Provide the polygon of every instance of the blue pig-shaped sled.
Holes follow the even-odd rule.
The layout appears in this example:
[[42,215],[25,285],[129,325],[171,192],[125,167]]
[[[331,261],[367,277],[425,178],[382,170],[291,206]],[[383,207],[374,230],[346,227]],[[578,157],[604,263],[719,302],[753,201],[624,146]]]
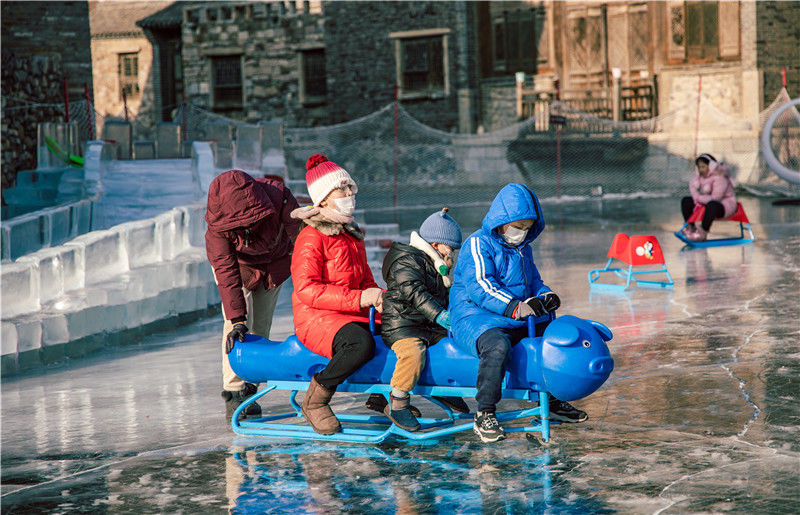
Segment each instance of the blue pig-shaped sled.
[[[412,394],[424,397],[444,410],[446,416],[438,418],[420,418],[421,430],[411,433],[394,425],[386,416],[336,413],[344,429],[332,435],[319,435],[306,423],[295,397],[298,391],[306,391],[313,375],[325,367],[329,360],[310,351],[293,335],[283,342],[277,342],[253,335],[247,335],[244,342],[237,342],[229,355],[231,367],[240,378],[253,383],[268,383],[266,387],[240,405],[231,418],[232,429],[238,434],[356,442],[380,442],[391,436],[414,441],[434,439],[472,428],[473,414],[456,414],[431,396],[475,397],[478,359],[456,348],[448,336],[427,349],[426,365]],[[613,337],[609,328],[598,322],[567,315],[553,319],[542,336],[525,338],[515,346],[503,384],[502,397],[538,402],[538,406],[496,413],[500,423],[532,416],[531,426],[505,428],[506,432],[534,432],[546,443],[550,437],[548,392],[564,402],[581,399],[596,391],[608,378],[613,368],[613,361],[606,343]],[[380,393],[388,398],[391,388],[389,384],[397,358],[376,334],[372,316],[370,326],[376,341],[375,356],[337,388],[337,392]],[[275,390],[291,391],[290,402],[295,411],[252,419],[238,420],[247,405]],[[533,320],[529,318],[529,334],[533,334]]]

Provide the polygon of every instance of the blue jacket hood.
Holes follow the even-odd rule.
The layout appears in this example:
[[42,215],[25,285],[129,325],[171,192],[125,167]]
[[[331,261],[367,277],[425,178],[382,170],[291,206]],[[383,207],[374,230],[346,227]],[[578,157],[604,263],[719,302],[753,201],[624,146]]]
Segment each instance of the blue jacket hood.
[[530,219],[535,222],[527,234],[525,239],[519,246],[528,245],[544,230],[545,224],[538,198],[532,190],[525,185],[511,183],[502,188],[495,198],[482,222],[482,227],[487,233],[501,241],[504,245],[508,245],[494,229],[500,226],[517,220]]

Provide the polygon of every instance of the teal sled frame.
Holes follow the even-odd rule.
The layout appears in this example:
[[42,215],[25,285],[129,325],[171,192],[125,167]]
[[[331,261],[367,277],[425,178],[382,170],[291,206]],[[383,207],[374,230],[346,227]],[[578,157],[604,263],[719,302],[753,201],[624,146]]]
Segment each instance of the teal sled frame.
[[[690,246],[698,248],[705,248],[719,246],[743,245],[753,242],[755,238],[750,223],[739,222],[740,230],[740,236],[737,238],[720,238],[702,241],[693,241],[686,238],[682,231],[689,223],[685,222],[680,230],[674,233],[677,238]],[[745,230],[748,234],[748,237],[745,236]]]
[[[674,283],[664,263],[660,268],[645,270],[634,270],[632,265],[628,265],[627,268],[612,268],[611,265],[615,258],[610,258],[604,268],[591,270],[588,274],[588,281],[591,287],[595,287],[612,290],[625,290],[631,286],[632,281],[635,285],[647,288],[668,289],[673,287]],[[625,284],[617,284],[598,282],[601,273],[612,272],[621,278],[626,280]],[[666,274],[666,281],[645,280],[637,278],[637,275],[651,274],[662,273]]]
[[[418,418],[422,428],[415,432],[409,432],[393,424],[387,416],[337,413],[337,417],[342,424],[342,431],[329,435],[318,434],[306,423],[296,398],[298,392],[307,390],[310,381],[270,381],[267,387],[245,400],[232,415],[231,426],[234,432],[241,435],[358,443],[379,443],[390,438],[408,442],[434,441],[462,431],[472,430],[474,414],[455,413],[431,396],[474,397],[478,391],[473,387],[429,386],[417,386],[411,393],[426,398],[444,411],[444,416],[437,418]],[[499,422],[511,422],[532,417],[531,425],[504,427],[507,433],[525,432],[545,443],[550,440],[550,424],[559,424],[549,420],[549,400],[547,392],[505,388],[507,377],[501,394],[503,398],[538,402],[539,406],[509,411],[497,411],[496,415]],[[293,411],[250,419],[240,420],[240,416],[247,406],[276,391],[290,391],[290,401]],[[364,393],[368,394],[379,393],[388,398],[392,386],[380,384],[373,385],[343,383],[336,392]],[[299,418],[302,423],[291,423]]]

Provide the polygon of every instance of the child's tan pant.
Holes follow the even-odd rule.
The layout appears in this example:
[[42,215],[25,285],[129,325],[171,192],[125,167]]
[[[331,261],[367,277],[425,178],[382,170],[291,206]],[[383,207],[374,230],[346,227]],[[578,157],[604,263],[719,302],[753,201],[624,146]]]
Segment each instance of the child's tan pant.
[[392,388],[407,392],[411,391],[416,385],[426,362],[426,357],[425,353],[426,347],[422,339],[414,337],[399,340],[394,343],[391,348],[395,352],[397,359],[396,366],[390,384]]

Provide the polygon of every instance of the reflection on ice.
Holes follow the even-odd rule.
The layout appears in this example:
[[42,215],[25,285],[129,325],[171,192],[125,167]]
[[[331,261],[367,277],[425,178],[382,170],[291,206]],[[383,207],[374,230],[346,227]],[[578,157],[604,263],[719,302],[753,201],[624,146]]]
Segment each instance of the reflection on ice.
[[[542,448],[517,435],[495,445],[480,444],[469,432],[429,445],[332,445],[257,438],[240,439],[231,433],[219,392],[219,321],[217,317],[148,338],[127,334],[123,345],[43,371],[2,380],[2,502],[4,512],[123,511],[133,513],[261,512],[454,513],[593,512],[654,513],[800,513],[800,275],[800,211],[744,197],[758,239],[749,246],[687,250],[671,234],[681,219],[673,199],[545,205],[548,226],[534,250],[538,268],[563,301],[561,312],[606,323],[615,334],[610,346],[616,369],[601,390],[572,404],[590,414],[588,422],[556,426],[550,446]],[[585,273],[601,262],[615,233],[656,234],[675,283],[673,292],[637,289],[615,296],[591,291]],[[272,338],[283,339],[292,332],[289,286],[281,293]],[[337,412],[363,410],[365,395],[342,394],[332,408]],[[263,405],[266,411],[288,410],[288,393]],[[93,320],[105,321],[102,305]]]

